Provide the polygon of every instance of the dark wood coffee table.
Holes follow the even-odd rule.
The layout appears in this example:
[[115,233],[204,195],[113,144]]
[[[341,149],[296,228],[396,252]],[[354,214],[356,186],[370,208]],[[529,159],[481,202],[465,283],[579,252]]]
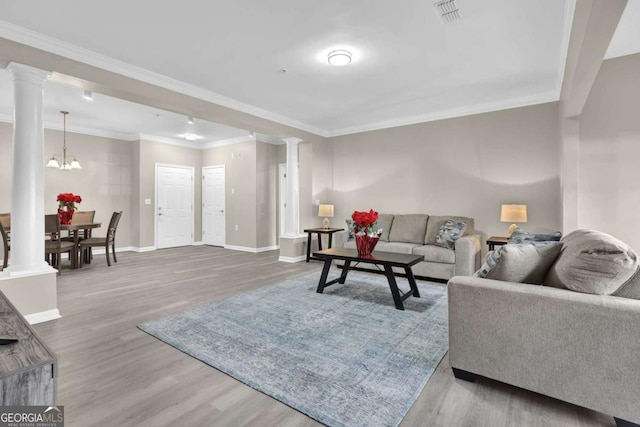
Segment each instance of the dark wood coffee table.
[[[403,301],[411,296],[420,297],[420,296],[411,267],[425,259],[422,255],[403,254],[387,252],[380,252],[374,251],[369,257],[360,257],[355,249],[336,248],[314,252],[314,256],[324,260],[324,265],[317,289],[317,293],[322,293],[325,288],[336,283],[344,284],[352,262],[355,263],[362,263],[373,264],[384,267],[384,271],[387,278],[396,308],[400,310],[404,310]],[[405,293],[399,290],[392,267],[396,267],[403,268],[411,288],[410,292]],[[340,277],[327,283],[328,274],[333,260],[340,260],[344,261],[343,269]]]

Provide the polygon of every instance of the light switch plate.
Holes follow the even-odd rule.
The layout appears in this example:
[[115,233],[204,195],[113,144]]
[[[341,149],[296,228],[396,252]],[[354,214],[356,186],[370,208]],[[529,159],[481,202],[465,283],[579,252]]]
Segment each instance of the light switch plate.
[[144,204],[147,205],[151,205],[151,199],[144,199]]

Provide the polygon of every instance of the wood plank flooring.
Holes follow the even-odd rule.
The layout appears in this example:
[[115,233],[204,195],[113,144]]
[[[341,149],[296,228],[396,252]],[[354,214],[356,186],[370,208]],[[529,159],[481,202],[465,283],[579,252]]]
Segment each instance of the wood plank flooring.
[[[137,324],[218,299],[241,293],[311,271],[321,271],[319,262],[290,264],[277,262],[278,251],[254,254],[203,246],[140,253],[118,253],[118,262],[107,268],[104,255],[96,255],[93,263],[78,270],[65,270],[58,280],[58,305],[63,318],[33,326],[43,340],[57,353],[59,361],[58,403],[65,405],[66,426],[315,426],[320,425],[308,417],[138,330]],[[615,426],[612,417],[487,379],[480,379],[474,384],[454,379],[446,356],[400,426],[485,426],[489,427],[512,426]]]

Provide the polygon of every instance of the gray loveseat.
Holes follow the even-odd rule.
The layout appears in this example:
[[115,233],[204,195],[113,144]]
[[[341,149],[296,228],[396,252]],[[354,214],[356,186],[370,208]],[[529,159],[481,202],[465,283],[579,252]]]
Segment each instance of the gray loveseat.
[[[471,275],[479,268],[481,257],[481,236],[474,233],[474,222],[473,218],[455,216],[431,216],[424,214],[414,214],[402,215],[380,214],[377,226],[383,230],[381,237],[374,251],[380,251],[423,255],[426,260],[412,267],[415,276],[447,280],[456,275],[466,276]],[[456,240],[454,249],[449,249],[435,245],[436,237],[440,228],[448,220],[466,223],[461,237]],[[347,230],[335,234],[335,247],[356,248],[355,241],[350,239]],[[368,268],[364,264],[357,267]]]
[[475,277],[457,276],[448,281],[449,305],[449,358],[455,377],[472,381],[477,374],[614,416],[618,426],[640,426],[640,277],[637,254],[625,244],[603,233],[580,230],[569,234],[562,239],[561,251],[542,274],[544,286]]

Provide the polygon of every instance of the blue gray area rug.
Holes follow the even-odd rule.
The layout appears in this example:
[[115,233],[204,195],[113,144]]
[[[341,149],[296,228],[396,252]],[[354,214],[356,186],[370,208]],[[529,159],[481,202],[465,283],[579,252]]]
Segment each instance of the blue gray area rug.
[[[446,286],[418,282],[421,298],[411,297],[405,301],[405,311],[396,310],[386,279],[383,275],[350,272],[346,285],[336,284],[326,289],[322,295],[315,292],[320,272],[298,277],[237,296],[213,302],[193,309],[139,325],[142,330],[252,387],[329,426],[397,426],[406,414],[448,349],[448,331]],[[409,290],[406,280],[399,279],[400,287]]]

